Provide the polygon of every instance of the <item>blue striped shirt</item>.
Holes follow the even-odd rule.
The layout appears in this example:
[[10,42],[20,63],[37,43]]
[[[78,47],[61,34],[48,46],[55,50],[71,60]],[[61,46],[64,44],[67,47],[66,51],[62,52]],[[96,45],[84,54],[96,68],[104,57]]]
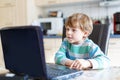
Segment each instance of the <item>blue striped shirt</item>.
[[108,57],[102,52],[98,45],[97,45],[91,40],[87,38],[82,44],[79,44],[77,45],[69,43],[67,39],[65,38],[63,42],[62,43],[61,47],[60,48],[55,55],[55,63],[60,64],[61,64],[65,65],[66,60],[71,59],[71,60],[80,59],[86,59],[90,61],[91,61],[93,68],[94,69],[99,69],[106,68],[110,66],[110,61]]

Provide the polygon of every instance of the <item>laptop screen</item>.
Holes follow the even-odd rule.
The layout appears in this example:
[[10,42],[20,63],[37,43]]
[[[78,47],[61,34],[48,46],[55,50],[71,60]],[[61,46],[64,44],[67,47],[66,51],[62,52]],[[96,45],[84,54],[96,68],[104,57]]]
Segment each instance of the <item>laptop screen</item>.
[[41,27],[33,26],[23,26],[19,27],[5,28],[0,30],[1,39],[3,50],[3,52],[5,63],[6,68],[13,72],[17,74],[24,75],[28,75],[34,77],[43,77],[43,78],[47,76],[46,72],[45,61],[44,50],[43,43],[43,39],[42,32],[40,28]]

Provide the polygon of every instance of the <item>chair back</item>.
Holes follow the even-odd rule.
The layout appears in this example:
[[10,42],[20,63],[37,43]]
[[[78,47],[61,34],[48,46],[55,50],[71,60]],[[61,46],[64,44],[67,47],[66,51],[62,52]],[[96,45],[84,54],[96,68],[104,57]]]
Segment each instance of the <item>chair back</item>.
[[109,40],[110,36],[110,26],[107,24],[94,24],[93,27],[93,31],[91,35],[88,37],[95,42],[101,49],[106,55],[108,51]]

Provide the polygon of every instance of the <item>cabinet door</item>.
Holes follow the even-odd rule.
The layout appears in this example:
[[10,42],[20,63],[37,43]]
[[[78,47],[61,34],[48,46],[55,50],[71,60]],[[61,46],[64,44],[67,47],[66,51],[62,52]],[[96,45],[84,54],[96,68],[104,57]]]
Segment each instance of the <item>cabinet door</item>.
[[60,3],[64,3],[62,4],[67,3],[71,3],[80,2],[82,0],[60,0]]
[[54,63],[54,58],[55,54],[58,50],[60,46],[62,39],[60,38],[45,38],[44,40],[44,44],[45,54],[45,58],[47,63]]
[[[10,26],[14,24],[15,22],[15,13],[16,15],[15,10],[15,0],[14,0],[11,2],[10,3],[11,0],[1,0],[0,5],[0,27]],[[7,1],[8,1],[8,2],[7,3]]]
[[[27,16],[30,16],[28,15],[27,14],[27,8],[28,10],[27,5],[27,0],[16,0],[16,21],[15,25],[19,25],[17,26],[22,25],[26,25],[27,23]],[[32,11],[32,10],[31,9],[31,11]],[[28,12],[28,14],[29,14],[29,13]]]
[[10,26],[14,25],[15,21],[15,11],[14,7],[0,7],[0,27]]
[[60,38],[56,38],[55,41],[55,51],[56,53],[59,49],[61,45],[62,41],[62,39]]
[[55,4],[59,4],[60,0],[47,0],[47,4],[50,5]]
[[16,2],[16,0],[0,0],[0,6],[14,6]]
[[46,5],[46,0],[35,0],[35,4],[38,6],[42,6]]
[[13,26],[26,25],[27,23],[27,16],[26,13],[27,15],[26,11],[27,13],[27,8],[26,3],[27,5],[26,1],[28,0],[0,0],[0,27],[9,26]]
[[45,58],[47,63],[54,63],[54,54],[55,46],[55,42],[53,38],[45,38],[44,40],[44,44],[45,54]]
[[[70,0],[71,3],[72,1],[73,3],[76,2],[87,2],[96,1],[100,1],[98,0]],[[64,1],[63,0],[63,2],[64,2]],[[66,1],[67,1],[67,0],[66,0]],[[69,2],[69,1],[68,1],[68,2]]]
[[120,56],[120,38],[110,38],[108,50],[108,56],[111,60],[113,66],[119,66],[120,64],[120,63],[118,63]]

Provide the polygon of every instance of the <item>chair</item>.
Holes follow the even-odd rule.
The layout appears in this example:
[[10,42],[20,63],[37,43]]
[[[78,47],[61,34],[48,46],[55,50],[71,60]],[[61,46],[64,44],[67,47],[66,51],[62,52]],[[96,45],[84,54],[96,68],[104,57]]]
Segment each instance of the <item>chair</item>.
[[100,47],[103,52],[107,55],[109,42],[110,34],[110,26],[107,24],[94,24],[93,27],[93,31],[91,35],[88,37],[91,39]]
[[[107,54],[108,50],[108,47],[110,35],[110,26],[107,24],[94,24],[93,27],[93,31],[89,37],[91,39],[98,45],[105,54]],[[63,32],[62,41],[65,37],[65,33],[66,31],[64,26],[63,28]]]

